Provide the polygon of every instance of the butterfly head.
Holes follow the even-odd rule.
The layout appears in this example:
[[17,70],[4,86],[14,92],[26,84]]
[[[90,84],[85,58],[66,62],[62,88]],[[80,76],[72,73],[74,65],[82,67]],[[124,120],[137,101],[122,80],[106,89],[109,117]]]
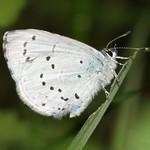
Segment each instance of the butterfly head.
[[101,51],[104,56],[107,56],[113,58],[111,59],[115,59],[117,55],[117,51],[118,47],[116,47],[116,43],[113,48],[109,48],[109,45],[113,43],[115,41],[119,39],[128,35],[128,33],[129,35],[131,31],[129,31],[124,34],[115,38],[109,42],[106,46],[106,48],[105,48]]
[[116,43],[114,46],[115,47],[109,48],[110,44],[111,44],[115,41],[130,34],[132,32],[130,31],[129,31],[124,34],[122,34],[122,35],[115,38],[109,42],[106,46],[106,48],[105,48],[101,51],[104,56],[108,56],[112,58],[112,59],[116,59],[117,55],[117,50],[130,49],[131,50],[142,51],[146,52],[150,51],[150,48],[148,47],[142,47],[138,48],[130,47],[116,47]]

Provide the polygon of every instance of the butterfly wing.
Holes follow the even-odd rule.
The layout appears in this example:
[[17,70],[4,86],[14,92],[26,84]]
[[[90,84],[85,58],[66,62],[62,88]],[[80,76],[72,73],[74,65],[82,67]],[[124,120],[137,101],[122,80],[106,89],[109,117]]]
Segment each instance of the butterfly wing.
[[[66,37],[40,30],[28,29],[26,30],[18,30],[7,32],[4,36],[4,42],[3,46],[6,59],[13,78],[15,80],[18,93],[23,101],[34,110],[44,115],[50,116],[54,116],[56,118],[60,118],[69,113],[71,118],[79,115],[85,109],[92,99],[95,94],[101,87],[100,81],[99,79],[100,77],[96,70],[103,67],[103,62],[105,59],[104,55],[93,48],[87,45],[72,39]],[[114,77],[112,75],[111,79]]]

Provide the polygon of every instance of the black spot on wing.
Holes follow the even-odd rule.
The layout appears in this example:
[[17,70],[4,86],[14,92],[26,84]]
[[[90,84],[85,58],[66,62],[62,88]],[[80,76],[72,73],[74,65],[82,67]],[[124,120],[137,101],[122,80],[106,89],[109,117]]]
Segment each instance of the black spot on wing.
[[81,78],[81,75],[76,76],[79,78]]
[[60,97],[62,100],[67,101],[70,99],[68,98]]
[[29,62],[32,63],[36,58],[37,57],[33,58],[27,57],[25,60],[25,62]]
[[50,56],[47,56],[46,59],[48,62],[50,60]]
[[52,69],[56,68],[55,67],[55,65],[53,64],[51,64]]
[[78,99],[80,98],[76,92],[75,94],[75,98]]
[[43,74],[40,74],[40,78],[43,78]]
[[62,108],[62,112],[63,111],[67,108]]
[[64,101],[68,101],[70,99],[68,98],[64,98]]
[[63,100],[64,100],[64,97],[59,97]]
[[81,59],[80,61],[81,65],[83,62]]
[[44,106],[47,104],[43,103],[40,105]]
[[46,84],[46,82],[43,81],[42,84],[44,87]]
[[24,55],[26,55],[27,51],[28,50],[24,49],[23,54]]
[[29,62],[30,61],[30,57],[27,57],[25,61],[25,62]]
[[50,90],[54,90],[54,87],[52,86],[51,85]]
[[35,40],[36,38],[35,34],[33,37],[32,35],[32,40]]
[[23,45],[25,47],[26,47],[28,42],[24,42]]
[[60,89],[58,89],[58,92],[62,92],[62,90]]
[[52,48],[52,51],[53,53],[56,46],[55,43]]

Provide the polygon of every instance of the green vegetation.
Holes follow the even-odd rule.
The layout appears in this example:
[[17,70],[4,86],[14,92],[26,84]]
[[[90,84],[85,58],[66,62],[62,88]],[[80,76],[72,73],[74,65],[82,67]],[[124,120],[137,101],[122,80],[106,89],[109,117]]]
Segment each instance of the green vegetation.
[[[110,92],[110,97],[106,100],[104,93],[101,90],[86,110],[78,117],[71,119],[66,117],[61,120],[56,120],[50,117],[45,117],[35,113],[26,106],[21,101],[17,96],[14,83],[9,74],[1,49],[0,62],[0,121],[0,150],[73,150],[79,150],[83,148],[85,150],[150,150],[150,92],[150,84],[149,75],[150,77],[149,59],[150,53],[136,52],[132,50],[119,50],[119,56],[133,56],[134,60],[130,59],[126,62],[126,68],[122,69],[119,75],[120,87],[118,87],[115,80],[112,85],[107,87]],[[150,47],[149,39],[150,37],[150,22],[149,17],[150,11],[148,8],[150,5],[150,1],[146,0],[132,1],[127,0],[121,1],[106,1],[78,0],[74,1],[64,0],[44,0],[40,1],[32,0],[0,0],[0,29],[1,45],[3,33],[9,30],[31,28],[41,29],[67,36],[81,41],[98,49],[102,49],[111,40],[129,30],[133,31],[130,35],[115,42],[118,46],[145,47]],[[120,83],[124,80],[123,84]],[[127,76],[124,81],[126,74]]]

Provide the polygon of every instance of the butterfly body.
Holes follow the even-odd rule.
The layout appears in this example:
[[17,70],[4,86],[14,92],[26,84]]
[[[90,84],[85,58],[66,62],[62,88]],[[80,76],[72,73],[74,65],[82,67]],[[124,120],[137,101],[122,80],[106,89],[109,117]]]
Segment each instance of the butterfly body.
[[116,52],[113,52],[111,57],[105,50],[99,51],[87,45],[72,39],[62,36],[44,31],[40,30],[30,29],[25,30],[18,30],[6,32],[3,39],[4,41],[3,45],[4,53],[6,59],[13,79],[15,80],[16,84],[17,91],[23,102],[33,109],[35,111],[41,114],[48,116],[52,116],[56,118],[60,118],[68,113],[70,117],[78,116],[81,114],[91,101],[94,95],[101,89],[105,90],[106,85],[110,84],[115,75],[115,71],[117,64],[115,60],[116,56]]

